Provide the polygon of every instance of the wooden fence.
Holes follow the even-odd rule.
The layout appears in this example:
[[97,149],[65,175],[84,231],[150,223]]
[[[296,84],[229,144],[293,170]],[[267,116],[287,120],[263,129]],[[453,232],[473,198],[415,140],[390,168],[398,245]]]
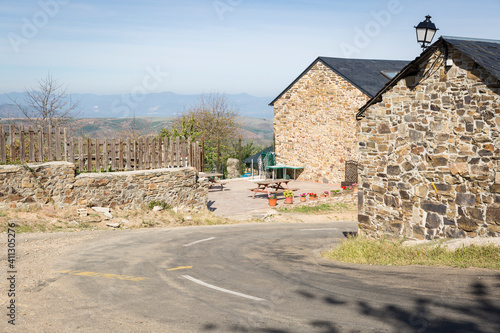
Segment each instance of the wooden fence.
[[108,170],[119,171],[144,170],[160,168],[194,167],[199,171],[203,171],[203,152],[198,142],[192,142],[183,138],[174,138],[170,140],[152,137],[145,137],[134,140],[129,138],[125,139],[97,139],[68,136],[67,129],[58,126],[53,128],[49,126],[47,130],[35,129],[31,126],[0,125],[0,164],[58,161],[66,161],[74,163],[79,171],[104,171]]

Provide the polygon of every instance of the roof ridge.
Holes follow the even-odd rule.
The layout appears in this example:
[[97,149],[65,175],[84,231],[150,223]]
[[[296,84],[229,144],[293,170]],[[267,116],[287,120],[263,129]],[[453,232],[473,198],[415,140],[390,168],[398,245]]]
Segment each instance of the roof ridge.
[[318,59],[339,59],[343,60],[362,61],[386,61],[384,62],[391,61],[395,61],[408,62],[408,60],[404,60],[386,59],[372,59],[354,58],[349,58],[335,57],[323,56],[319,56]]
[[470,41],[483,42],[496,43],[500,43],[500,40],[489,39],[475,38],[464,37],[452,36],[440,36],[444,39],[451,39],[465,41]]

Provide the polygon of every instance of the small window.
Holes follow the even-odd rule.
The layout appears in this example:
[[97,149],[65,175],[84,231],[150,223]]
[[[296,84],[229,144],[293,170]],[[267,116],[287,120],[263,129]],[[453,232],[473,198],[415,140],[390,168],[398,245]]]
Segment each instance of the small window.
[[381,71],[381,73],[389,79],[393,79],[399,72],[391,71]]

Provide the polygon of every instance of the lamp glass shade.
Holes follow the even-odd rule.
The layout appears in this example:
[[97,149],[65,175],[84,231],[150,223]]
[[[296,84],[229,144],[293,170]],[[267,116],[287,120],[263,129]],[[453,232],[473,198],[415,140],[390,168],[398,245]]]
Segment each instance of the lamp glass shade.
[[416,28],[417,40],[420,44],[421,42],[423,47],[425,48],[425,44],[430,44],[432,41],[437,30],[438,30],[435,25],[435,24],[430,21],[431,17],[431,16],[427,15],[426,20],[419,23],[415,28]]
[[427,28],[416,28],[417,40],[420,43],[427,42],[426,40]]
[[425,42],[427,43],[431,43],[437,30],[438,29],[427,29],[425,38]]

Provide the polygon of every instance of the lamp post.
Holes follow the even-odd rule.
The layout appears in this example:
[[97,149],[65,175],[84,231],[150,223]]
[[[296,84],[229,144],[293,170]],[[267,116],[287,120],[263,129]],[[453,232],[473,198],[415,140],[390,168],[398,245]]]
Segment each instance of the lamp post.
[[424,49],[428,46],[425,44],[430,44],[435,34],[438,29],[436,28],[435,24],[430,21],[431,17],[430,15],[426,15],[426,20],[419,23],[415,28],[416,29],[417,41],[423,45],[420,46]]

